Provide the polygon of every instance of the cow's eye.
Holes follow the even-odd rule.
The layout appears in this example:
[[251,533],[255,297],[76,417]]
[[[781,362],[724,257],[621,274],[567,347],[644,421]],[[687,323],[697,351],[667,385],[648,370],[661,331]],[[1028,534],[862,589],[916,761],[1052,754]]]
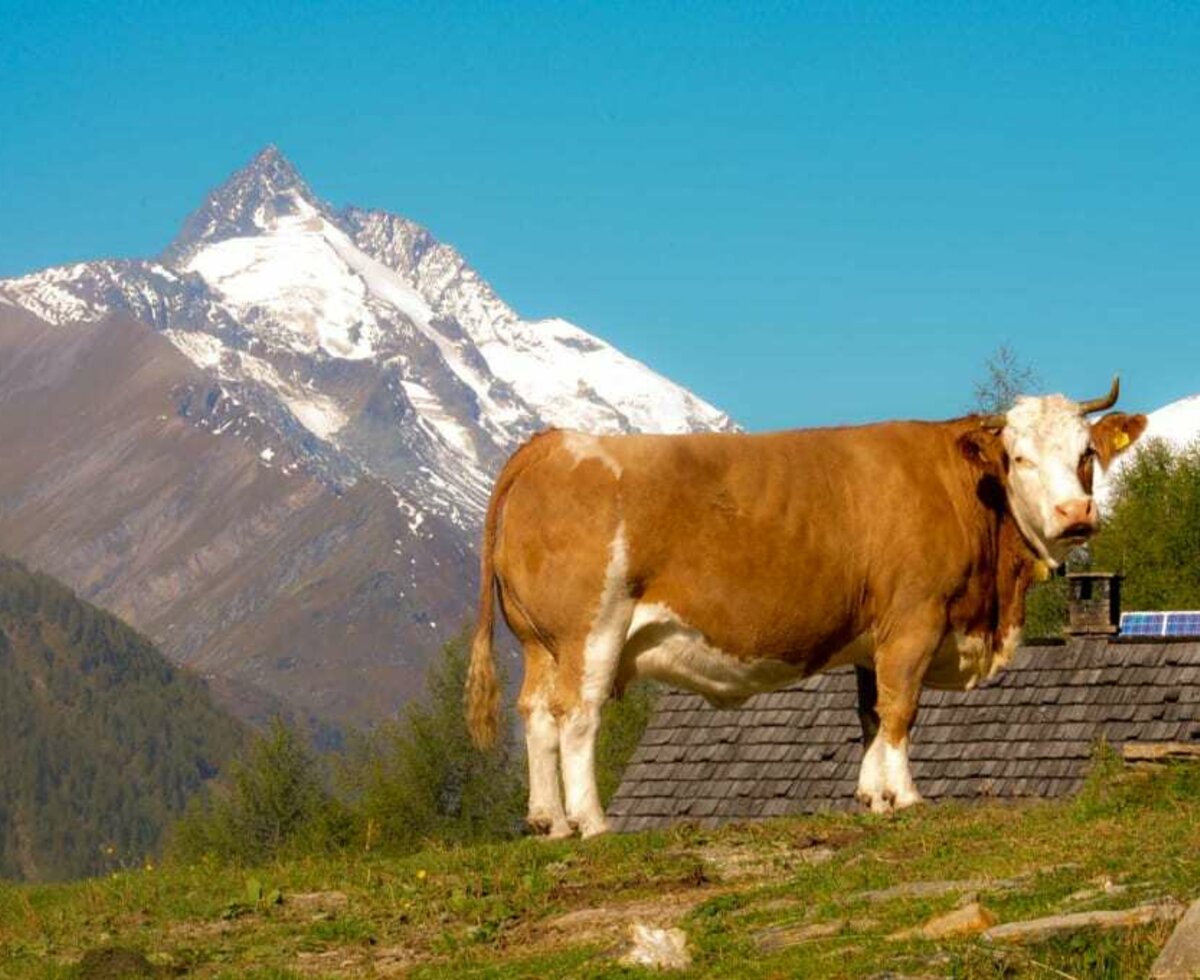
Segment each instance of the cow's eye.
[[1097,455],[1094,449],[1090,447],[1081,455],[1078,465],[1078,475],[1082,486],[1087,493],[1091,494],[1094,474],[1094,461]]
[[1024,469],[1029,469],[1035,465],[1033,461],[1030,458],[1022,456],[1015,456],[1013,461],[1015,466]]

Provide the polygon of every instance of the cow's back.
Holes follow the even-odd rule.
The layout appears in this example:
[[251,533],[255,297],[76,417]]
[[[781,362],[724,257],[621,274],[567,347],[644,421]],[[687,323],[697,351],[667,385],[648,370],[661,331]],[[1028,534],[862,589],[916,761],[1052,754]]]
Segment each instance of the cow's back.
[[729,434],[597,437],[562,431],[542,436],[537,457],[512,484],[505,502],[495,558],[509,618],[550,638],[591,623],[617,548],[621,548],[628,587],[639,603],[664,606],[735,657],[783,659],[812,670],[886,613],[879,605],[952,587],[978,530],[978,510],[953,423],[889,423],[871,426],[751,435]]

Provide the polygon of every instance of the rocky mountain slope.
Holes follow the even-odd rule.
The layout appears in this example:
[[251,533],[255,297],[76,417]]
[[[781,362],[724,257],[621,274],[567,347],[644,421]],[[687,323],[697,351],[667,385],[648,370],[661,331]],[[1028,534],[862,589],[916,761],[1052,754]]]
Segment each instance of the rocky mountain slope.
[[454,250],[411,221],[384,212],[333,208],[318,198],[277,150],[270,146],[209,196],[158,260],[82,262],[0,282],[0,547],[62,577],[90,600],[108,606],[154,638],[173,659],[202,669],[246,716],[260,715],[282,702],[334,721],[360,723],[388,714],[418,687],[428,654],[467,620],[476,588],[475,540],[494,470],[525,437],[548,424],[603,431],[728,429],[729,417],[566,320],[523,320]]

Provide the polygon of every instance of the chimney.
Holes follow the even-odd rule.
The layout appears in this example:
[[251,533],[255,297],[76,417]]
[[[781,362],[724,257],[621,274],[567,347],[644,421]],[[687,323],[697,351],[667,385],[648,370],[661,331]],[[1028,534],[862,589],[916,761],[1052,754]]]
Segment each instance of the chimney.
[[1095,635],[1112,635],[1118,633],[1120,614],[1120,585],[1122,576],[1117,573],[1088,571],[1067,573],[1068,593],[1068,621],[1065,631],[1068,635],[1082,636]]

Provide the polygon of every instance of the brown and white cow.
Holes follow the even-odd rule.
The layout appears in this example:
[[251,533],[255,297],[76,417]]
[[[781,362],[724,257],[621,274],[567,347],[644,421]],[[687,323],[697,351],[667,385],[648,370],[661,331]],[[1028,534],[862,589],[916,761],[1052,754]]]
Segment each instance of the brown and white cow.
[[1059,395],[1021,398],[1006,415],[935,422],[907,421],[751,435],[727,434],[592,436],[566,430],[540,433],[515,453],[498,478],[487,515],[482,550],[482,587],[467,688],[467,715],[475,741],[486,746],[496,737],[499,691],[491,652],[495,594],[524,651],[525,672],[518,705],[525,722],[530,784],[529,823],[551,837],[607,830],[594,778],[594,748],[602,705],[635,678],[648,677],[700,693],[717,706],[730,706],[836,665],[857,665],[865,744],[857,796],[877,813],[919,802],[906,750],[921,685],[965,689],[1000,668],[1013,653],[1024,618],[1024,596],[1040,563],[1053,568],[1098,526],[1091,485],[1094,460],[1104,466],[1142,433],[1146,416],[1113,413],[1089,425],[1085,415],[1112,407],[1119,393],[1116,380],[1107,397],[1079,405]]

